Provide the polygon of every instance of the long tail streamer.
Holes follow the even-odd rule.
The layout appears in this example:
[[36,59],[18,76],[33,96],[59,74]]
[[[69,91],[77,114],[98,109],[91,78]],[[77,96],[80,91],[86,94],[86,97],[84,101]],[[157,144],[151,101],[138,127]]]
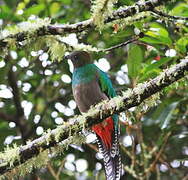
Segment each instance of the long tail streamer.
[[93,131],[94,130],[97,135],[97,141],[100,153],[104,154],[103,155],[104,164],[106,177],[107,180],[120,180],[122,170],[121,163],[121,159],[119,149],[119,135],[120,137],[119,131],[119,127],[114,127],[114,122],[111,116],[103,122],[92,127]]

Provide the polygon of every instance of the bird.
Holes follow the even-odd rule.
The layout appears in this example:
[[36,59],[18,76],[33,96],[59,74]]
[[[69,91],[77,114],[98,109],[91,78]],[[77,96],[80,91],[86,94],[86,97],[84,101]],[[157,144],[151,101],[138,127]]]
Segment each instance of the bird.
[[[90,108],[90,107],[95,105],[103,100],[106,100],[115,97],[116,95],[115,89],[113,88],[112,83],[107,74],[101,70],[94,64],[93,65],[92,59],[90,53],[83,51],[74,51],[65,57],[73,62],[74,70],[72,76],[72,87],[73,95],[80,112],[83,113],[87,112]],[[97,137],[97,142],[99,151],[103,156],[104,166],[106,178],[108,180],[120,180],[121,176],[121,159],[119,147],[119,139],[120,133],[118,121],[118,114],[114,114],[107,118],[102,122],[92,126],[91,128],[95,133]]]

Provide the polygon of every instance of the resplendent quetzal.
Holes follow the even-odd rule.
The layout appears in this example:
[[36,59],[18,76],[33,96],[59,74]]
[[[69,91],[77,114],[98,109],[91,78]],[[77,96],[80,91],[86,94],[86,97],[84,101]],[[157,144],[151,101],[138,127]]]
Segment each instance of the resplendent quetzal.
[[[111,82],[106,73],[102,71],[94,64],[92,64],[90,54],[84,51],[76,51],[65,57],[71,60],[74,66],[74,70],[72,80],[72,84],[73,94],[78,107],[81,112],[87,112],[91,106],[96,104],[106,99],[113,98],[116,94]],[[92,130],[96,133],[99,150],[103,155],[104,164],[105,168],[105,172],[107,180],[119,180],[121,175],[121,159],[119,149],[119,133],[118,116],[115,114],[110,117],[106,118],[102,123],[97,124],[92,127]]]

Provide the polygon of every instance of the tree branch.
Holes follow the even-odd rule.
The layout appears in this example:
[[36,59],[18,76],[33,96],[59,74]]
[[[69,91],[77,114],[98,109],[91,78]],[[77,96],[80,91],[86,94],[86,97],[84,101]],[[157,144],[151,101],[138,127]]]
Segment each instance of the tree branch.
[[188,19],[188,17],[174,16],[164,13],[155,9],[153,9],[152,12],[159,16],[165,17],[169,19],[178,20],[183,20],[187,21]]
[[13,98],[15,105],[17,113],[18,118],[19,117],[23,117],[24,116],[24,112],[22,106],[21,108],[20,94],[19,89],[17,85],[16,75],[15,74],[12,69],[12,66],[10,66],[10,69],[8,73],[8,82],[11,88],[12,88]]
[[[28,133],[30,132],[31,128],[30,128],[28,123],[27,123],[25,118],[24,111],[21,105],[20,92],[18,87],[17,84],[16,74],[14,73],[12,69],[12,65],[11,64],[10,69],[8,73],[8,82],[11,88],[12,88],[13,98],[16,110],[16,116],[15,121],[19,128],[21,133],[22,138],[24,142],[25,143],[28,137]],[[8,58],[10,58],[9,56]]]
[[15,116],[7,114],[3,112],[0,112],[0,119],[4,120],[8,122],[17,122],[15,120]]
[[22,164],[31,158],[36,156],[45,150],[55,146],[60,142],[65,141],[65,140],[69,142],[70,137],[74,137],[76,134],[76,138],[78,138],[78,133],[82,131],[83,128],[88,128],[97,123],[102,122],[102,120],[110,116],[115,113],[119,113],[128,109],[132,107],[137,106],[143,102],[146,99],[152,95],[160,91],[174,82],[184,77],[188,70],[188,57],[184,58],[179,64],[175,65],[161,73],[160,75],[153,79],[143,84],[139,84],[133,89],[122,93],[122,96],[118,96],[109,100],[104,101],[89,110],[89,112],[79,116],[76,116],[67,123],[64,124],[33,141],[28,143],[27,145],[21,146],[16,149],[18,153],[15,157],[11,157],[11,162],[6,159],[2,157],[6,157],[6,152],[1,156],[0,163],[0,174],[4,174],[6,172],[11,170],[21,164]]
[[[95,27],[94,23],[92,19],[89,19],[84,21],[73,24],[52,25],[40,27],[40,28],[36,30],[35,35],[35,37],[43,36],[48,35],[63,35],[67,33],[76,33],[81,32],[88,29]],[[113,12],[112,16],[106,18],[105,23],[108,23],[118,19],[120,19],[135,15],[137,13],[143,12],[146,11],[151,11],[156,7],[164,3],[170,2],[172,0],[149,0],[145,2],[143,2],[143,1],[136,4],[135,5],[124,8],[122,8]],[[5,47],[8,45],[7,39],[15,39],[17,43],[18,42],[21,42],[28,38],[29,31],[25,31],[24,32],[20,32],[0,39],[0,46],[4,48]]]

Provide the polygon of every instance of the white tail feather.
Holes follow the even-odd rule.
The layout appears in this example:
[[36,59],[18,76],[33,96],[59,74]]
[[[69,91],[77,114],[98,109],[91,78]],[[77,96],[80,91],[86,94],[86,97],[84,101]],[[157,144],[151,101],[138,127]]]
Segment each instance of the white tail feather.
[[119,132],[118,128],[116,128],[112,135],[112,145],[110,149],[106,148],[106,147],[101,140],[99,136],[97,136],[97,141],[99,149],[99,151],[103,154],[103,158],[104,162],[105,172],[107,180],[120,180],[122,170],[121,163],[121,159],[119,149]]

